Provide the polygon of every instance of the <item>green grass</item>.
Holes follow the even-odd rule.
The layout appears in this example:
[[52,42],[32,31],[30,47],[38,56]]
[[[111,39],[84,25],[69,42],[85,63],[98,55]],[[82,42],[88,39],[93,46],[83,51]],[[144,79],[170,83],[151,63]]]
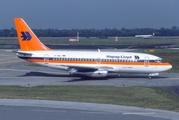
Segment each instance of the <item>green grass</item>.
[[[81,45],[79,44],[88,45],[86,44],[91,45],[124,45],[139,45],[137,46],[144,45],[151,45],[164,44],[168,44],[179,45],[179,36],[172,37],[160,37],[156,36],[154,37],[149,39],[145,39],[130,37],[119,37],[117,42],[116,42],[114,37],[112,37],[101,39],[94,37],[87,38],[83,37],[80,37],[80,41],[78,42],[69,42],[69,39],[74,37],[40,37],[39,39],[45,44],[71,44],[71,45],[75,44]],[[17,37],[0,37],[0,44],[18,44],[18,42]]]
[[101,39],[94,37],[87,38],[83,37],[80,37],[80,41],[78,42],[69,42],[69,37],[41,37],[39,38],[43,43],[48,44],[78,44],[78,45],[80,44],[87,45],[85,44],[96,45],[127,45],[147,45],[168,44],[179,45],[179,36],[174,36],[176,37],[154,37],[149,39],[145,39],[130,37],[119,37],[117,42],[114,37],[112,37]]
[[17,37],[0,37],[0,44],[17,44],[18,42]]
[[16,99],[14,98],[23,99],[45,99],[52,100],[71,101],[86,102],[97,103],[112,104],[121,105],[134,106],[152,108],[169,110],[174,111],[179,111],[179,97],[164,89],[153,87],[118,87],[96,86],[45,86],[31,87],[9,86],[0,86],[0,98],[11,98]]

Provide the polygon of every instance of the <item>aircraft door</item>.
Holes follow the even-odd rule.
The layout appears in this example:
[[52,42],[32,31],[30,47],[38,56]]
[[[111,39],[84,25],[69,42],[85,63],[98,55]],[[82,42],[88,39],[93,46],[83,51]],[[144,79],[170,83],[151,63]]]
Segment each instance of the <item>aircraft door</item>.
[[96,58],[96,63],[99,64],[101,63],[101,59],[99,58],[100,57]]
[[44,64],[48,64],[49,62],[49,56],[50,55],[46,54],[44,56]]
[[149,57],[145,57],[144,60],[144,65],[145,67],[149,67],[150,61],[149,62]]

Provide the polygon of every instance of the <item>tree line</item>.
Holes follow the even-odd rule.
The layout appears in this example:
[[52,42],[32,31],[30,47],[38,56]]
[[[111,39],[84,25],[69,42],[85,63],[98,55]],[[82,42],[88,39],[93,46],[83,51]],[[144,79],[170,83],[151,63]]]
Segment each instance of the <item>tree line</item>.
[[[146,35],[150,34],[155,33],[156,36],[179,36],[179,28],[175,26],[171,27],[173,28],[162,28],[158,29],[150,28],[143,28],[125,29],[127,28],[118,29],[114,28],[112,29],[105,28],[107,29],[32,29],[37,36],[40,37],[73,37],[77,36],[77,33],[79,33],[79,36],[82,37],[108,37],[121,36],[125,37],[129,36],[142,35]],[[0,30],[0,37],[17,37],[16,30],[13,28],[9,29],[4,29]]]

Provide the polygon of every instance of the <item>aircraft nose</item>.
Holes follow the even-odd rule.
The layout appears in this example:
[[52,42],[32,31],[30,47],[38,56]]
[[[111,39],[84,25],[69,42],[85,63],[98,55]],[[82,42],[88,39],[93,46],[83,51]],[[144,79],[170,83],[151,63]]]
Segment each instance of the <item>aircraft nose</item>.
[[170,68],[171,70],[172,66],[170,63]]
[[168,70],[172,68],[172,66],[169,62],[167,67],[168,69]]

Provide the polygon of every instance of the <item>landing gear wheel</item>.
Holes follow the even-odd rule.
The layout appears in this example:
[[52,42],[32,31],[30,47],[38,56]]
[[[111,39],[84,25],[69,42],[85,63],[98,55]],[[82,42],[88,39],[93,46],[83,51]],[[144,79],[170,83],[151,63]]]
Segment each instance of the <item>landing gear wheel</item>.
[[148,76],[149,79],[152,79],[152,76]]

